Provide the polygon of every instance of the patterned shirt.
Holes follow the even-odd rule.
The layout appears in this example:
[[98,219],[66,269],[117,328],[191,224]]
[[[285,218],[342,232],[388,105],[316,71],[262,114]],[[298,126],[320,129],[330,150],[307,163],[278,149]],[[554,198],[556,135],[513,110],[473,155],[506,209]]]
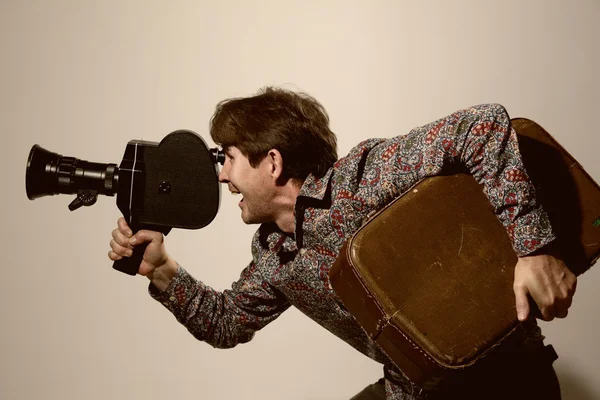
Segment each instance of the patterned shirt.
[[386,390],[388,399],[418,399],[420,390],[405,379],[375,342],[368,336],[342,304],[329,284],[328,273],[346,239],[356,231],[371,212],[382,208],[423,178],[466,170],[480,183],[497,216],[505,227],[517,256],[527,255],[555,239],[547,215],[536,203],[535,192],[522,163],[516,136],[505,108],[497,104],[471,107],[392,139],[369,139],[356,146],[346,157],[340,158],[322,179],[309,175],[302,186],[295,205],[296,230],[294,235],[286,235],[273,223],[262,224],[254,235],[252,243],[252,260],[231,288],[222,292],[216,291],[191,276],[180,266],[167,289],[159,293],[151,284],[149,293],[159,301],[198,339],[220,348],[228,348],[250,340],[256,331],[267,325],[292,305],[337,336],[369,357],[385,365],[386,373]]

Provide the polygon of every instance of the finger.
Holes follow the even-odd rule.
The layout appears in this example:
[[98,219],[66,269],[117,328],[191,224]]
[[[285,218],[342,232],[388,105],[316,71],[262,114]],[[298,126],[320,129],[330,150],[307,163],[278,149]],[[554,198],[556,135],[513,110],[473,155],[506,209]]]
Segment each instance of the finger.
[[551,321],[554,317],[554,307],[557,300],[554,292],[555,288],[551,286],[547,277],[542,275],[538,277],[538,279],[530,282],[529,286],[526,287],[527,292],[533,302],[534,302],[538,312],[537,317],[545,321]]
[[561,280],[559,277],[559,283],[566,284],[569,290],[574,292],[577,282],[577,277],[568,267],[564,262],[564,261],[560,259],[555,259],[558,265],[560,270],[563,274]]
[[537,290],[531,290],[530,293],[532,299],[536,304],[540,314],[538,317],[545,321],[550,321],[554,318],[555,312],[556,300],[550,300],[549,295],[544,294]]
[[112,237],[115,242],[124,247],[131,247],[130,245],[129,238],[124,235],[119,229],[114,229],[112,232]]
[[113,251],[112,250],[108,252],[108,256],[112,261],[116,261],[121,259],[124,257],[120,256]]
[[561,302],[560,301],[559,307],[561,308],[568,309],[571,307],[573,299],[573,297],[571,293],[568,293],[568,294],[565,299]]
[[558,294],[555,300],[555,317],[560,318],[566,317],[569,308],[571,307],[575,290],[576,289],[577,279],[575,275],[569,270],[565,268],[566,272],[564,278],[559,284]]
[[528,301],[526,288],[521,286],[515,286],[514,289],[516,304],[517,316],[520,321],[524,321],[528,318],[530,311],[529,303]]
[[552,321],[555,317],[556,312],[554,306],[543,306],[545,307],[540,307],[541,314],[542,316],[542,320],[547,321],[547,322]]
[[119,231],[123,234],[128,238],[132,236],[132,232],[124,217],[120,217],[117,222],[118,227]]
[[117,255],[123,257],[128,257],[132,255],[132,249],[127,247],[124,247],[119,244],[113,239],[110,243],[110,246],[113,252]]
[[556,318],[566,318],[568,314],[568,307],[564,307],[564,306],[562,307],[555,307],[555,311],[554,316]]
[[561,290],[561,296],[555,301],[554,308],[556,318],[566,318],[568,311],[572,304],[573,298],[573,292],[572,287],[569,287],[567,283],[563,283]]
[[539,310],[540,316],[539,314],[540,319],[546,321],[550,321],[554,319],[555,313],[555,308],[558,304],[558,299],[554,298],[550,293],[546,293],[538,289],[530,291],[532,299],[536,304]]
[[569,271],[565,279],[569,287],[571,296],[573,296],[576,290],[577,284],[577,279],[576,275]]

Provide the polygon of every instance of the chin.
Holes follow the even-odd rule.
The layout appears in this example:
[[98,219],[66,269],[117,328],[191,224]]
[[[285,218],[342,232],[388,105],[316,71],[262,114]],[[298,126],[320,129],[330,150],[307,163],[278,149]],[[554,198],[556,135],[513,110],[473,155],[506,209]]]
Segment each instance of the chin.
[[242,209],[241,217],[242,221],[246,224],[254,224],[259,223],[253,217],[243,210]]
[[263,216],[251,215],[243,210],[242,211],[241,218],[244,223],[249,225],[254,224],[260,224],[273,221],[272,220]]

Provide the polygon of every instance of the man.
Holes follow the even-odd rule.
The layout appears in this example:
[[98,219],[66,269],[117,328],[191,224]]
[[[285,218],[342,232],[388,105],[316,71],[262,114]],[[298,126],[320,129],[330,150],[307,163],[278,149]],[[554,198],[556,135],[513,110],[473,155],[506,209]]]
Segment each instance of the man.
[[[491,398],[495,395],[513,398],[561,398],[550,360],[545,359],[540,335],[531,312],[528,295],[536,302],[544,320],[566,317],[575,290],[576,278],[561,261],[545,251],[554,238],[546,213],[536,203],[534,190],[523,167],[514,131],[504,107],[496,104],[471,107],[392,139],[370,139],[359,144],[344,158],[337,160],[335,135],[329,130],[329,119],[323,107],[309,95],[268,87],[254,97],[225,100],[219,104],[211,121],[211,138],[225,149],[226,159],[218,178],[233,193],[241,194],[239,205],[243,222],[250,224],[261,224],[252,241],[252,260],[229,290],[218,292],[193,278],[166,253],[161,233],[146,231],[133,234],[122,218],[113,233],[109,255],[112,261],[131,255],[133,246],[149,243],[138,272],[151,280],[150,291],[195,337],[217,347],[231,347],[250,340],[253,335],[292,305],[366,355],[384,364],[385,379],[369,387],[354,398],[418,399],[424,398]],[[482,186],[498,217],[505,227],[519,258],[515,270],[514,287],[518,317],[523,323],[523,336],[507,354],[492,358],[465,376],[444,383],[438,388],[419,388],[409,382],[347,312],[329,286],[328,272],[345,240],[355,232],[369,213],[383,207],[422,178],[460,170],[468,170]]]

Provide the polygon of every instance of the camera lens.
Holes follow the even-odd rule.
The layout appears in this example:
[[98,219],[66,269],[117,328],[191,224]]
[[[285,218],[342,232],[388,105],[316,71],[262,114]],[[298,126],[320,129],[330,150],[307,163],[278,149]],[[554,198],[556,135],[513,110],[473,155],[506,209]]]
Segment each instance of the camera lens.
[[26,177],[26,189],[27,195],[30,200],[45,196],[60,194],[72,194],[87,190],[100,194],[112,196],[116,193],[118,184],[118,169],[116,164],[106,164],[89,162],[72,157],[66,157],[49,151],[36,144],[30,151],[27,164]]

